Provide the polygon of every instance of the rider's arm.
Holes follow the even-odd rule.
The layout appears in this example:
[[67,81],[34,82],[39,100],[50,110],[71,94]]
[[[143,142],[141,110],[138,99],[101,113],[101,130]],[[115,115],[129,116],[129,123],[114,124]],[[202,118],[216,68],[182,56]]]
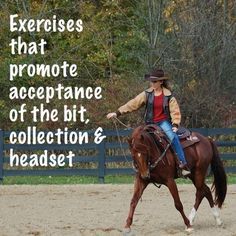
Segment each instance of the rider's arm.
[[139,109],[140,107],[146,103],[146,96],[145,92],[143,92],[141,93],[134,98],[129,101],[124,105],[119,108],[118,109],[116,113],[117,115],[118,116],[122,114],[128,113]]
[[169,102],[169,107],[171,119],[172,125],[178,128],[180,124],[181,120],[181,114],[179,106],[177,100],[176,101],[175,97],[172,97]]

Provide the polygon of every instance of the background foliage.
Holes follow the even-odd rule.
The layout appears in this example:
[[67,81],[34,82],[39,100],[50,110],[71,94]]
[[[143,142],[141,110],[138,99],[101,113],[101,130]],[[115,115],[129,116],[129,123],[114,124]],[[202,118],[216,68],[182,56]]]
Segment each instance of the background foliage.
[[[236,0],[189,1],[183,0],[174,1],[166,0],[96,0],[92,1],[68,0],[1,0],[0,5],[0,16],[1,20],[0,37],[0,86],[1,90],[0,103],[0,129],[20,129],[33,124],[29,118],[25,123],[17,122],[13,123],[9,121],[8,114],[10,109],[19,107],[21,103],[8,99],[9,87],[13,85],[8,78],[9,63],[43,63],[48,64],[61,63],[65,60],[78,65],[79,76],[75,79],[52,78],[48,79],[39,77],[29,78],[17,78],[14,82],[14,86],[41,86],[45,84],[55,86],[58,82],[72,86],[101,86],[103,90],[103,100],[82,102],[87,109],[91,121],[86,127],[79,123],[65,124],[61,119],[58,123],[46,122],[37,124],[40,129],[48,129],[67,126],[71,128],[91,129],[100,126],[107,128],[114,128],[112,123],[104,118],[107,113],[115,110],[148,86],[142,76],[156,65],[165,69],[172,79],[174,92],[181,106],[183,117],[182,123],[189,127],[229,127],[235,125],[236,119],[235,99],[236,77],[236,54],[235,50],[236,40]],[[83,33],[71,33],[67,32],[59,33],[9,33],[9,15],[16,13],[23,18],[45,19],[50,18],[55,14],[59,18],[76,20],[82,18],[84,25]],[[20,34],[25,41],[38,41],[43,37],[47,42],[46,54],[33,56],[21,55],[11,55],[9,45],[11,38],[16,38]],[[121,117],[123,122],[133,126],[142,122],[142,111]],[[62,105],[60,101],[55,100],[47,107],[61,109]],[[30,106],[40,104],[38,100],[26,102]],[[82,101],[70,101],[69,104],[80,104]]]

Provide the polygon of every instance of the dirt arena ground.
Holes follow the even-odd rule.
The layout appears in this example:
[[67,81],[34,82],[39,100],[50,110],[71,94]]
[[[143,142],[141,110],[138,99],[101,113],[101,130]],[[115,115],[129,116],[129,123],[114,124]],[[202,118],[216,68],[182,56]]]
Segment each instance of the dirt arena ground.
[[[133,185],[62,185],[58,186],[51,185],[25,186],[16,185],[18,186],[0,186],[0,236],[22,236],[26,235],[41,236],[104,236],[110,236],[121,235],[128,211],[133,189]],[[184,226],[182,219],[179,213],[175,210],[172,199],[166,187],[162,186],[160,190],[151,184],[145,191],[142,200],[136,209],[132,231],[137,235],[143,236],[174,235],[174,236],[185,235]],[[197,214],[194,227],[195,231],[192,235],[236,236],[236,185],[229,185],[228,190],[228,194],[223,208],[220,213],[225,225],[220,228],[216,227],[214,219],[212,215],[207,201],[204,199]],[[191,185],[179,185],[179,191],[187,216],[193,205],[195,194],[195,188]]]

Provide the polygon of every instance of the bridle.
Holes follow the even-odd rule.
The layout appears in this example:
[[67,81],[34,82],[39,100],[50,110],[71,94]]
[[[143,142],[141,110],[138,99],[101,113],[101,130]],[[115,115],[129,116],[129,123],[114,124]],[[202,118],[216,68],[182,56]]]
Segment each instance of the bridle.
[[[150,150],[149,150],[147,158],[148,166],[149,171],[151,171],[156,168],[156,167],[160,161],[163,161],[164,164],[163,158],[165,157],[166,153],[170,147],[171,145],[171,144],[169,141],[168,144],[166,146],[164,150],[158,158],[152,163],[151,162],[149,152],[150,154]],[[138,173],[139,172],[137,167],[136,166],[135,161],[133,161],[132,166],[134,170],[134,171]],[[154,142],[155,146],[157,150],[160,150],[155,141]],[[147,149],[149,148],[145,145]]]
[[171,143],[168,143],[164,151],[163,152],[153,164],[149,163],[149,170],[153,170],[162,159],[163,161],[164,156],[165,156],[167,151],[171,145]]

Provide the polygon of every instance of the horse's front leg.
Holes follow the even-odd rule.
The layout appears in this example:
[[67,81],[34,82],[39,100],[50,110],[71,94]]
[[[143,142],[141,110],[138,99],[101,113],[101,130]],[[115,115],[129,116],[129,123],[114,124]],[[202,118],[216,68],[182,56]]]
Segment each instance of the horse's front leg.
[[134,212],[139,200],[141,197],[144,190],[148,184],[148,181],[143,180],[138,174],[137,174],[135,178],[134,189],[134,191],[132,199],[131,199],[129,212],[125,227],[126,231],[129,231],[133,220],[133,216]]
[[166,184],[169,189],[170,192],[174,200],[174,203],[176,208],[181,214],[183,218],[185,224],[187,228],[186,231],[191,232],[193,229],[190,224],[190,222],[188,218],[186,216],[184,212],[182,203],[180,199],[176,183],[174,180],[175,179],[168,179],[167,184]]

